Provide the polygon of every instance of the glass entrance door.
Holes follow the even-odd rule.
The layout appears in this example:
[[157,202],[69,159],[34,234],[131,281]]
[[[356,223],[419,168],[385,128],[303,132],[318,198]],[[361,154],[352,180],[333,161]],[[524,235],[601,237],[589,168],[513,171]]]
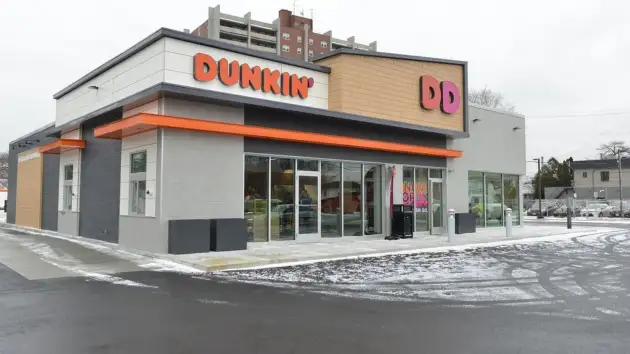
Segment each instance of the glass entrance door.
[[430,216],[431,234],[441,234],[443,230],[444,217],[443,202],[443,188],[442,180],[430,180],[430,199],[431,203],[430,208],[431,211]]
[[320,172],[314,172],[298,171],[297,178],[296,188],[295,192],[297,209],[298,214],[296,218],[297,242],[312,242],[320,240],[320,221],[321,217],[320,212]]

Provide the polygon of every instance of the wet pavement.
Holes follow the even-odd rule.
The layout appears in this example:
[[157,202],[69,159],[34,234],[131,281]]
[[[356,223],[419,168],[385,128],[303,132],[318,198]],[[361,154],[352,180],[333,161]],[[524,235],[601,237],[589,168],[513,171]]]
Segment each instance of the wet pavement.
[[[110,254],[97,255],[98,260],[58,240],[52,247],[54,253],[28,248],[28,243],[49,244],[45,236],[10,234],[30,239],[12,250],[13,258],[36,252],[50,268],[62,258],[65,275],[28,278],[4,265],[0,265],[0,353],[394,353],[589,353],[628,353],[630,349],[630,235],[622,232],[585,236],[561,242],[537,243],[415,255],[382,257],[321,263],[290,268],[210,275],[181,274],[143,270],[142,264],[130,259],[117,260]],[[0,263],[5,264],[6,254],[0,253]]]

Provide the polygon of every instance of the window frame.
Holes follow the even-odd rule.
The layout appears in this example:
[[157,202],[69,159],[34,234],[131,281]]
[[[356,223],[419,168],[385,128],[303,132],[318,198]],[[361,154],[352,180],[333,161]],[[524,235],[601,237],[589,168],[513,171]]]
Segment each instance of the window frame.
[[300,54],[301,56],[302,52],[302,48],[301,47],[297,47],[297,54]]
[[291,37],[290,33],[286,32],[283,32],[282,37],[283,35],[283,39],[288,40],[292,39],[291,38]]
[[327,50],[328,46],[328,42],[326,41],[320,41],[320,44],[321,48],[326,48]]
[[[610,171],[600,171],[600,181],[603,182],[609,182],[610,180]],[[606,176],[606,177],[604,180],[604,176]]]
[[309,50],[308,55],[309,57],[313,57],[314,55],[314,54],[313,50]]
[[[128,215],[135,216],[146,216],[146,206],[147,184],[147,159],[148,155],[147,150],[138,150],[130,153],[129,156],[130,165],[129,172],[128,211]],[[133,172],[133,164],[134,156],[138,155],[141,154],[145,154],[144,163],[144,171],[138,172]],[[140,198],[138,191],[141,182],[144,182],[144,190],[143,194],[144,198]],[[144,200],[141,209],[140,206],[140,199]]]
[[282,52],[290,52],[290,46],[286,44],[283,44],[281,47]]
[[302,36],[297,36],[297,43],[302,43]]
[[[63,204],[62,211],[72,211],[73,190],[74,164],[64,164],[63,192],[62,198],[63,200]],[[70,179],[67,179],[68,167],[72,168],[70,172],[71,172]]]
[[586,171],[582,172],[582,178],[588,178],[588,173],[589,172]]
[[314,42],[315,41],[311,38],[309,38],[309,45],[311,45],[312,46]]

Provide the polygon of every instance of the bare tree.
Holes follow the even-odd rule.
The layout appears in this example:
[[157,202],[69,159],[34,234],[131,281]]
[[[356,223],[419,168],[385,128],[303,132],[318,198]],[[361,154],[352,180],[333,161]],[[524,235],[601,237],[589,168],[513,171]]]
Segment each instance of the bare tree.
[[630,152],[630,146],[626,145],[624,141],[612,141],[602,145],[597,149],[602,159],[616,159],[620,157],[627,156]]
[[493,91],[485,86],[483,89],[479,90],[475,89],[471,90],[468,94],[468,102],[492,108],[501,109],[509,112],[513,112],[515,110],[515,106],[508,103],[504,101],[504,97],[501,93]]
[[0,188],[7,188],[8,182],[9,157],[9,155],[7,152],[4,152],[0,153]]

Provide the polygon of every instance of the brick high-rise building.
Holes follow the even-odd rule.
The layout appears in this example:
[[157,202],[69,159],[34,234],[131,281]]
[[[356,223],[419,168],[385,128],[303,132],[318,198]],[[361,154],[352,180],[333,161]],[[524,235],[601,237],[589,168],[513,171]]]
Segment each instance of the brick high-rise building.
[[308,61],[314,56],[326,53],[332,50],[343,48],[348,48],[372,51],[377,51],[377,41],[372,42],[368,45],[357,43],[353,37],[343,40],[332,37],[332,30],[321,34],[313,31],[313,20],[305,17],[294,15],[290,10],[280,10],[278,18],[271,23],[253,20],[250,12],[242,17],[221,13],[219,5],[208,8],[208,19],[190,33],[198,36],[220,40],[253,49],[277,54],[286,57]]

